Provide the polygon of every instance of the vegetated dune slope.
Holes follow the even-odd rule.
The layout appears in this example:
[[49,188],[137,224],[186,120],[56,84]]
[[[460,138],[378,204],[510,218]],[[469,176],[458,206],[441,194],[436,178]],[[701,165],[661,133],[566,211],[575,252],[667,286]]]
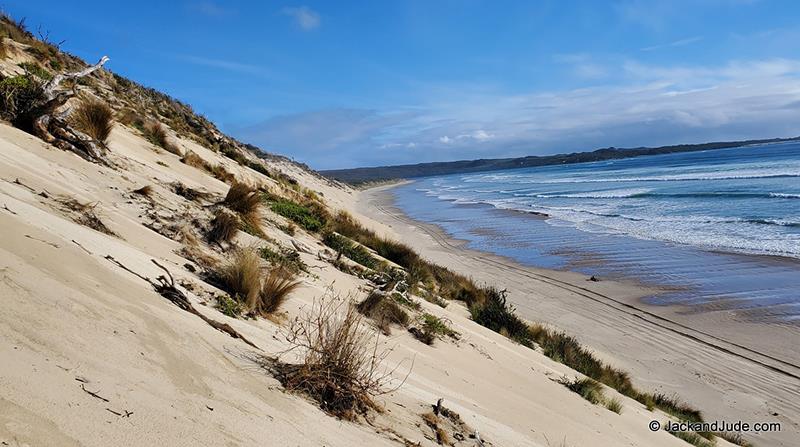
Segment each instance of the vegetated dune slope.
[[[653,418],[664,419],[621,395],[622,415],[589,403],[554,380],[575,372],[468,320],[466,310],[455,302],[444,309],[418,299],[426,311],[451,320],[461,339],[424,345],[399,328],[379,343],[394,349],[385,363],[404,384],[397,390],[378,399],[385,409],[371,424],[340,421],[325,414],[310,400],[283,391],[281,385],[257,362],[258,354],[273,355],[287,348],[280,327],[331,288],[339,295],[362,298],[367,282],[343,273],[315,256],[325,248],[313,237],[299,229],[293,239],[311,252],[299,254],[312,273],[304,275],[302,288],[291,296],[282,324],[267,319],[245,320],[226,317],[213,307],[212,294],[223,294],[186,269],[192,262],[176,254],[183,245],[152,230],[153,214],[162,215],[162,224],[183,224],[202,214],[202,207],[173,193],[169,185],[176,181],[222,198],[229,186],[200,170],[180,163],[178,156],[158,150],[125,126],[117,125],[110,141],[110,158],[122,168],[114,169],[93,164],[54,148],[21,131],[0,125],[0,289],[0,439],[13,445],[263,445],[394,445],[402,439],[435,446],[435,436],[420,416],[439,398],[492,445],[686,445],[665,432],[651,433],[646,425]],[[107,256],[150,279],[162,274],[151,258],[168,267],[200,312],[230,325],[263,350],[263,354],[215,329],[161,297],[147,283],[108,260]],[[308,188],[321,193],[332,207],[350,208],[351,191],[331,185],[293,165],[278,162],[273,168],[282,170]],[[176,139],[177,144],[212,162],[223,164],[240,179],[274,185],[275,181],[184,139]],[[77,224],[59,202],[67,198],[93,204],[96,215],[117,237]],[[279,244],[291,248],[291,238],[265,219],[281,223],[281,217],[264,210],[265,232]],[[152,198],[143,198],[130,191],[152,184]],[[259,241],[241,231],[235,243],[245,246]]]
[[[621,415],[591,403],[558,382],[580,374],[471,321],[463,304],[451,301],[445,309],[413,295],[409,299],[415,324],[427,313],[450,325],[458,337],[440,336],[429,346],[398,325],[383,331],[367,326],[378,351],[390,350],[379,367],[393,378],[376,399],[379,408],[348,422],[325,413],[311,398],[286,391],[269,366],[273,357],[296,360],[285,337],[295,318],[304,316],[321,300],[363,300],[376,286],[376,281],[344,272],[360,269],[322,244],[319,232],[306,232],[264,206],[229,242],[207,243],[208,224],[234,182],[245,182],[274,197],[309,197],[332,212],[344,210],[381,235],[392,231],[354,212],[355,193],[277,155],[260,159],[223,135],[188,108],[101,70],[79,90],[111,103],[118,121],[110,135],[105,163],[92,163],[6,124],[0,124],[0,441],[4,445],[143,445],[477,445],[514,446],[585,446],[682,446],[685,442],[663,431],[651,432],[647,423],[667,417],[607,388],[606,397],[621,402]],[[266,248],[302,260],[301,285],[270,318],[232,318],[219,309],[228,297],[207,275],[212,265],[227,263],[238,247]],[[4,41],[6,56],[0,63],[3,74],[19,73],[18,62],[40,63],[28,51],[37,41],[12,27],[7,29],[29,44]],[[200,316],[171,303],[149,283],[164,274],[163,265]],[[155,146],[147,128],[135,119],[122,119],[129,111],[147,114],[138,118],[163,121],[169,145]],[[432,406],[440,397],[448,411],[431,420]],[[51,67],[65,58],[44,45]],[[229,333],[215,329],[206,319],[230,326]]]

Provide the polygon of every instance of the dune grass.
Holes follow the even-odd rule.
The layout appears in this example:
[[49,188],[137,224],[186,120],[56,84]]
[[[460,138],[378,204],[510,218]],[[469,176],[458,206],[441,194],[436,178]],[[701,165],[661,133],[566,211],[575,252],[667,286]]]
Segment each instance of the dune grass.
[[395,324],[403,327],[407,326],[410,318],[407,312],[391,298],[387,295],[374,290],[363,300],[357,306],[357,310],[362,314],[372,319],[381,330],[387,335],[391,333],[391,325]]
[[160,122],[153,122],[143,126],[143,133],[146,139],[154,145],[159,147],[171,153],[178,155],[182,155],[180,149],[170,141],[165,127]]
[[310,202],[303,204],[281,197],[272,197],[268,200],[270,209],[274,212],[290,220],[304,229],[310,232],[319,232],[325,227],[327,220],[327,212],[322,205],[315,202]]
[[300,286],[301,282],[296,280],[296,274],[282,267],[274,267],[268,271],[262,283],[261,288],[254,300],[247,303],[246,305],[248,313],[260,316],[266,316],[277,311],[281,305],[285,302],[289,295]]
[[208,240],[215,243],[225,242],[229,243],[236,235],[239,228],[239,220],[237,216],[225,210],[218,210],[210,223],[210,229],[208,233]]
[[76,128],[83,132],[102,144],[106,145],[110,134],[114,125],[114,114],[112,110],[108,105],[101,101],[92,99],[86,99],[75,108],[70,117]]
[[261,291],[261,278],[262,266],[261,259],[257,252],[251,248],[242,248],[236,250],[231,258],[227,263],[223,265],[218,273],[219,278],[226,291],[236,300],[243,303],[255,303],[259,298]]

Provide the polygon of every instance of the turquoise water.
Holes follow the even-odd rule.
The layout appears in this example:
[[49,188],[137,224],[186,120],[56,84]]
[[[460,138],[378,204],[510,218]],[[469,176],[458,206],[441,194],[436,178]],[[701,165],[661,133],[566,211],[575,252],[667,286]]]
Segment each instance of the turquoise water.
[[704,309],[744,309],[754,315],[793,320],[800,316],[800,143],[785,143],[710,151],[642,157],[621,160],[425,178],[395,189],[396,205],[412,218],[440,225],[450,235],[468,242],[469,247],[507,256],[527,265],[577,270],[609,277],[640,280],[653,285],[669,286],[673,291],[650,298],[653,303],[705,304]]

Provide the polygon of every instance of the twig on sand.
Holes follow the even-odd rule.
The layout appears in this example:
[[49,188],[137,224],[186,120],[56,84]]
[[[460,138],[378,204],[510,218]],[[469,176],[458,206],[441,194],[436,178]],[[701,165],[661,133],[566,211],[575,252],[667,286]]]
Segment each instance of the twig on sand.
[[51,246],[55,248],[60,248],[59,245],[45,240],[34,237],[30,235],[26,234],[25,237],[30,239],[44,243]]
[[83,246],[78,242],[73,239],[72,238],[72,242],[75,244],[87,253],[91,255],[94,254],[91,252]]
[[106,408],[106,410],[120,417],[130,417],[133,413],[133,412],[126,410],[124,410],[124,413],[121,413],[111,409],[112,408]]
[[186,295],[181,291],[175,287],[174,279],[168,269],[153,259],[150,260],[157,266],[165,272],[167,276],[161,275],[154,281],[133,271],[121,263],[108,254],[105,258],[121,268],[147,282],[154,288],[156,292],[180,308],[197,316],[214,328],[229,335],[235,339],[239,339],[255,349],[262,350],[257,346],[251,342],[228,324],[219,322],[207,317],[198,311],[191,303]]
[[86,389],[83,383],[82,382],[81,387],[82,390],[90,395],[107,403],[111,401],[99,395],[95,392],[90,391]]
[[12,210],[8,208],[6,204],[4,204],[3,207],[3,209],[9,212],[14,215],[17,215],[17,213]]

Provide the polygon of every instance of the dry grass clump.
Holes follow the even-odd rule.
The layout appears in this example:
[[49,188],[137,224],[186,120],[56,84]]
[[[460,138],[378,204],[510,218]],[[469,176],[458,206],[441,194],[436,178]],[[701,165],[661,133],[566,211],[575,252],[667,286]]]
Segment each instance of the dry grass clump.
[[362,301],[356,307],[359,312],[373,320],[381,330],[387,335],[391,332],[390,327],[393,323],[404,327],[409,323],[409,316],[407,312],[390,297],[383,293],[377,291],[373,291]]
[[168,135],[165,127],[161,123],[155,122],[144,126],[143,133],[146,139],[156,146],[160,147],[167,151],[177,155],[182,155],[180,150],[176,145],[169,141]]
[[190,201],[203,200],[208,198],[212,195],[210,193],[202,191],[189,187],[184,184],[180,182],[176,181],[171,184],[172,189],[176,194],[181,196]]
[[572,380],[564,376],[559,382],[570,390],[578,394],[585,399],[593,404],[597,404],[604,401],[604,396],[602,386],[600,383],[590,378],[576,379]]
[[183,163],[196,168],[201,169],[208,171],[210,170],[210,165],[201,157],[193,151],[189,150],[184,155],[180,160]]
[[255,315],[266,316],[275,312],[285,302],[289,295],[299,287],[301,282],[296,280],[296,275],[287,269],[280,267],[269,269],[269,271],[263,281],[260,291],[255,300],[246,304],[248,312]]
[[100,202],[88,203],[84,204],[73,198],[69,197],[57,199],[63,208],[70,212],[72,220],[79,224],[93,229],[102,233],[114,236],[119,236],[107,227],[97,215],[95,211]]
[[239,220],[237,216],[225,210],[218,210],[215,214],[211,222],[211,227],[207,235],[209,241],[218,243],[223,242],[230,242],[235,236],[239,227]]
[[141,195],[146,197],[150,197],[153,193],[153,189],[152,185],[146,185],[142,187],[131,191],[131,193]]
[[391,372],[381,366],[389,351],[379,351],[376,339],[365,329],[362,316],[353,305],[335,297],[324,297],[314,303],[310,311],[294,320],[286,334],[286,338],[291,346],[290,351],[298,350],[302,352],[301,364],[278,364],[275,371],[278,378],[288,390],[302,392],[318,402],[323,410],[337,417],[353,420],[371,410],[380,410],[373,398],[392,391],[386,387],[392,381]]
[[219,279],[227,292],[238,301],[246,303],[252,303],[257,300],[261,291],[261,275],[262,265],[260,257],[254,249],[250,248],[243,248],[235,251],[232,257],[221,269],[218,273]]
[[256,188],[244,183],[234,181],[222,203],[240,214],[244,228],[248,233],[258,237],[263,237],[263,231],[261,227],[260,212],[261,196],[260,192]]
[[230,187],[223,202],[229,208],[242,214],[249,214],[257,211],[261,202],[260,192],[254,187],[245,183],[234,181]]
[[114,115],[113,111],[108,105],[101,101],[92,99],[88,99],[81,102],[79,106],[75,108],[70,117],[76,127],[83,132],[104,145],[106,145],[109,136],[114,125],[113,119]]

